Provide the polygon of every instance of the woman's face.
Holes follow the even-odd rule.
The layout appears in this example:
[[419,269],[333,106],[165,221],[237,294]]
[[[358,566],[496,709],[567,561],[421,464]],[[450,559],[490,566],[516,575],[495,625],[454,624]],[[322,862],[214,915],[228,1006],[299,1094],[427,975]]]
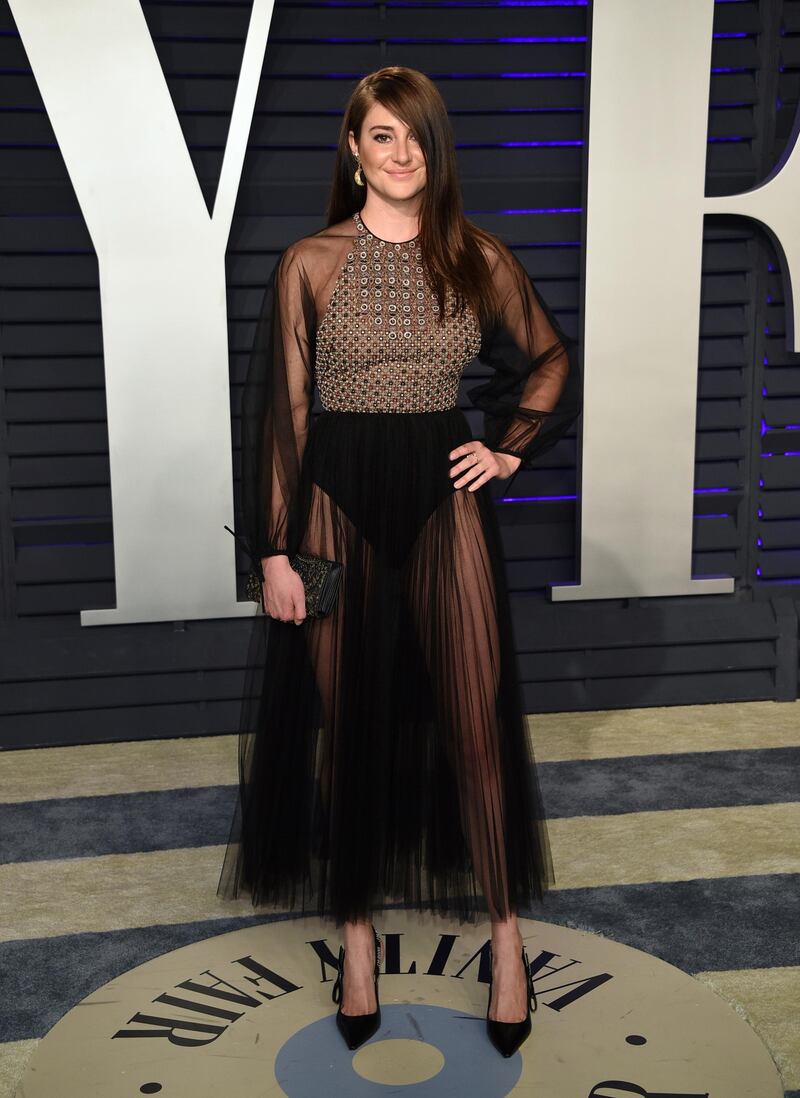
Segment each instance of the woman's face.
[[426,185],[426,167],[422,150],[415,136],[404,123],[380,104],[374,103],[366,114],[361,129],[360,141],[356,143],[352,129],[349,133],[349,144],[353,154],[359,153],[363,177],[368,184],[387,199],[410,199],[420,192]]

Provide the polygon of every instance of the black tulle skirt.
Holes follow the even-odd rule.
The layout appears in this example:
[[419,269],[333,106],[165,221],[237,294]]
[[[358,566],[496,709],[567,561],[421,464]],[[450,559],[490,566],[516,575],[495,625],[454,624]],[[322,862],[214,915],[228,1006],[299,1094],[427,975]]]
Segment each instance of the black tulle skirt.
[[217,890],[226,899],[249,893],[254,904],[331,918],[338,924],[394,903],[471,922],[502,917],[541,899],[554,880],[540,788],[523,712],[498,520],[488,483],[473,492],[452,486],[450,450],[473,439],[466,416],[455,408],[443,411],[404,413],[322,411],[312,423],[303,459],[300,492],[301,549],[344,563],[341,585],[333,613],[295,625],[258,614],[254,620],[239,734],[239,796]]

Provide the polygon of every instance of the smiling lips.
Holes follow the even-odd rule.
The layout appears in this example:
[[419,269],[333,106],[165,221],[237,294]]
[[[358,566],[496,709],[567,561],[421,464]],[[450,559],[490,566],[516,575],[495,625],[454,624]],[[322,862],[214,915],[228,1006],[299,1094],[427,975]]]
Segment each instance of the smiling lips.
[[405,171],[400,172],[392,171],[387,171],[387,175],[388,174],[395,176],[405,176],[411,174],[416,169],[410,169]]

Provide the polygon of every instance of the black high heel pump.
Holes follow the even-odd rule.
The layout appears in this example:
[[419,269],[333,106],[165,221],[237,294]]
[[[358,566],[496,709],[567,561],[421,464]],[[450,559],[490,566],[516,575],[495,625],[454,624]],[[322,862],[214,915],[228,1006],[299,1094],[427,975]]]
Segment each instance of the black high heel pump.
[[[524,945],[521,954],[525,969],[528,993],[527,1011],[525,1019],[515,1022],[503,1022],[489,1018],[489,1009],[491,1004],[492,986],[492,975],[490,974],[486,1019],[488,1035],[496,1049],[505,1057],[509,1057],[515,1053],[531,1032],[531,1008],[535,1011],[538,1005],[532,979],[528,957]],[[491,965],[492,955],[490,942],[489,949],[489,959]]]
[[375,941],[375,952],[374,983],[376,999],[376,1011],[368,1014],[350,1015],[343,1013],[341,1007],[345,948],[340,945],[338,959],[338,973],[332,989],[332,1000],[340,1004],[336,1015],[336,1023],[348,1046],[351,1050],[358,1047],[372,1036],[380,1026],[380,1004],[378,996],[378,982],[381,957],[381,942],[373,924],[372,928]]

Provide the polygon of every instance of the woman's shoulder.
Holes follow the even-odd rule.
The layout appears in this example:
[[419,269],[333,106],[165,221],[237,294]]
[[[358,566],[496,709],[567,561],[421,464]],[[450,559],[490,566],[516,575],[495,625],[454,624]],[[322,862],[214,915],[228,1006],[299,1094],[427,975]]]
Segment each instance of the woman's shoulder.
[[500,266],[514,265],[515,257],[513,251],[501,238],[494,233],[481,227],[476,235],[476,240],[493,272]]
[[285,248],[282,254],[291,260],[299,259],[305,264],[312,264],[317,261],[324,260],[326,256],[337,255],[354,236],[352,217],[348,216],[338,222],[296,239]]

